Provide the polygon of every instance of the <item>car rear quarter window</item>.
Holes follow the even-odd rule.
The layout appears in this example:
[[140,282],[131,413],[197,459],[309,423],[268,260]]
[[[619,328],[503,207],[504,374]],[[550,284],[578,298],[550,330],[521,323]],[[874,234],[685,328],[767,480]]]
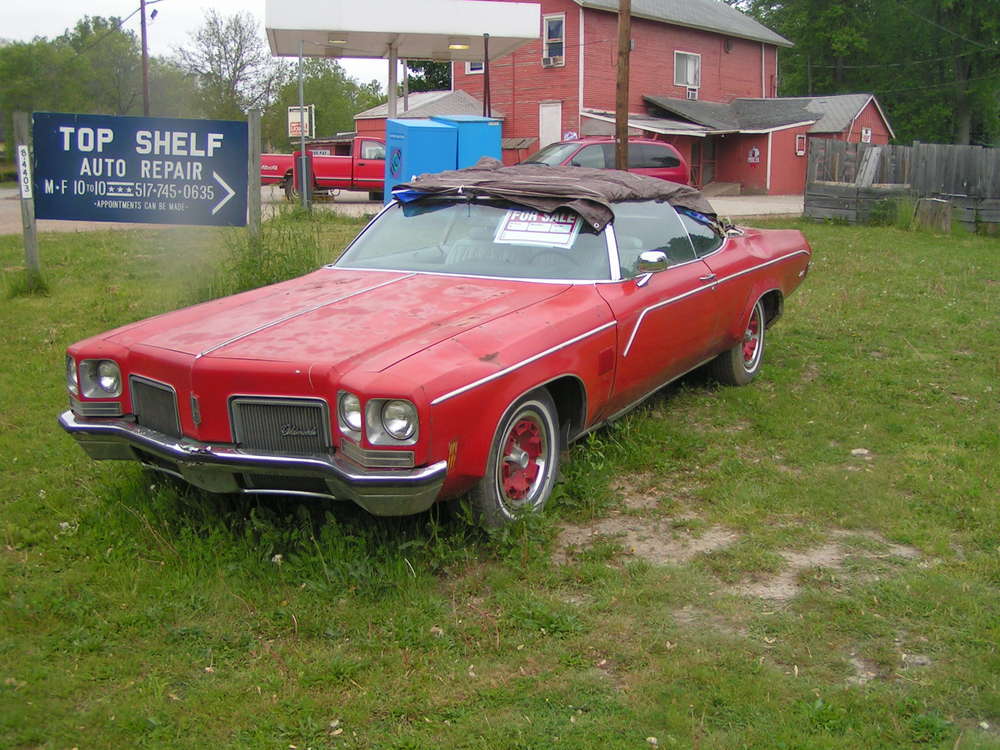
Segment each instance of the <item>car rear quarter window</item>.
[[695,260],[696,256],[690,238],[675,209],[667,202],[644,201],[614,204],[615,217],[613,224],[615,236],[618,246],[619,260],[622,278],[630,278],[636,276],[636,263],[641,253],[647,250],[659,250],[665,252],[671,266]]
[[691,242],[698,257],[702,257],[711,253],[721,247],[723,240],[722,236],[711,226],[682,210],[677,212],[685,228],[690,236]]

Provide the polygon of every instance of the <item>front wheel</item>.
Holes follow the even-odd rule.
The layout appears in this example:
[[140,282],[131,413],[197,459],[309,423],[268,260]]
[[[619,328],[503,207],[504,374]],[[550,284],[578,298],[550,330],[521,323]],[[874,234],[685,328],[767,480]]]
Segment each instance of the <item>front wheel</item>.
[[557,412],[553,401],[547,390],[539,389],[528,394],[514,404],[500,421],[491,446],[486,473],[471,493],[472,509],[478,521],[488,528],[499,528],[523,514],[541,510],[550,495],[558,473],[559,453]]
[[758,299],[746,324],[742,340],[734,347],[715,358],[710,365],[712,374],[719,382],[728,385],[745,385],[751,382],[758,374],[761,368],[764,350],[765,332],[765,322],[763,301]]

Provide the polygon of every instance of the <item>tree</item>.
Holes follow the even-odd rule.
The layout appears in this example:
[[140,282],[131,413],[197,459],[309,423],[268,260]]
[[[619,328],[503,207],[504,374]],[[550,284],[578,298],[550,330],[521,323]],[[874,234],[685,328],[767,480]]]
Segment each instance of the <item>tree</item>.
[[1000,18],[995,4],[965,0],[741,0],[736,4],[797,45],[781,54],[781,95],[813,95],[861,92],[876,93],[894,126],[898,140],[990,144],[1000,139]]
[[436,61],[424,61],[406,60],[406,67],[410,72],[408,85],[411,92],[451,90],[451,63]]
[[121,28],[122,20],[116,17],[84,16],[72,29],[68,29],[53,42],[57,45],[66,45],[76,53],[75,76],[81,93],[89,105],[87,110],[118,115],[125,115],[135,111],[141,99],[141,58],[139,44],[133,32]]
[[226,119],[240,118],[251,109],[265,109],[271,102],[279,86],[287,77],[287,65],[272,58],[259,32],[257,23],[249,13],[239,13],[224,17],[210,8],[201,27],[191,34],[191,45],[176,50],[180,65],[197,78],[204,113],[210,117]]
[[[347,75],[338,62],[322,58],[305,58],[303,62],[303,86],[305,103],[316,105],[316,136],[328,136],[340,132],[353,130],[355,114],[386,100],[377,81],[362,85]],[[271,148],[282,147],[288,144],[287,127],[287,106],[297,106],[299,102],[297,73],[293,72],[277,92],[274,103],[264,114],[262,128],[265,143],[271,144]]]

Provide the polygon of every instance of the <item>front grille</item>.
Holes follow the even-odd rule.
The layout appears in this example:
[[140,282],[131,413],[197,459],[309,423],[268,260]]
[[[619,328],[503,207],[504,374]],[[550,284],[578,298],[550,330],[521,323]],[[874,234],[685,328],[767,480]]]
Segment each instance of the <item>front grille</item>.
[[176,392],[168,385],[133,375],[130,379],[133,412],[138,424],[170,436],[181,437]]
[[243,449],[268,451],[284,454],[312,455],[329,453],[331,444],[328,409],[324,401],[316,399],[290,399],[239,397],[231,400],[231,418],[234,441]]

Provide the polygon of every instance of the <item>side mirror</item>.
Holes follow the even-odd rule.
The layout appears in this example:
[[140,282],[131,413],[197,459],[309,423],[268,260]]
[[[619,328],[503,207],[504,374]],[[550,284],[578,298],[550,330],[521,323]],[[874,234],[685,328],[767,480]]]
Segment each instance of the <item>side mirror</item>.
[[646,250],[641,253],[636,263],[636,274],[645,274],[657,272],[666,269],[669,263],[666,253],[660,250]]

